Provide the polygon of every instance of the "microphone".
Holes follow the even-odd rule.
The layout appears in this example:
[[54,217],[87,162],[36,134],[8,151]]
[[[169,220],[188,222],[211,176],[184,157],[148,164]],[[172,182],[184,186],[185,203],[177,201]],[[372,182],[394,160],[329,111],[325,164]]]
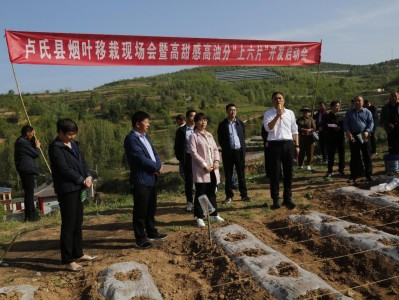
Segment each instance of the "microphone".
[[[283,112],[281,111],[282,109],[282,105],[280,104],[278,104],[278,109],[280,112],[281,113]],[[282,115],[280,115],[280,118],[282,118]]]

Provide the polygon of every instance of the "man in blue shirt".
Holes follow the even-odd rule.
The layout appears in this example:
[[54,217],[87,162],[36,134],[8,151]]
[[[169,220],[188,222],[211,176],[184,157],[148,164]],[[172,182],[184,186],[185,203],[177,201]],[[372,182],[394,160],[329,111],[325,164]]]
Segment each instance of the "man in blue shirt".
[[218,142],[222,149],[222,158],[225,177],[225,192],[226,198],[224,203],[230,203],[233,197],[232,184],[233,168],[235,167],[238,179],[238,183],[241,200],[249,202],[250,200],[247,193],[247,188],[245,178],[245,157],[246,153],[245,134],[245,124],[241,120],[237,118],[237,109],[235,104],[231,103],[226,106],[227,117],[219,123],[217,132],[218,136]]
[[132,190],[134,206],[133,207],[133,228],[136,240],[136,247],[142,249],[152,247],[151,241],[164,239],[168,235],[159,233],[155,226],[155,216],[157,204],[157,192],[156,188],[159,174],[161,170],[162,164],[159,156],[152,145],[147,133],[150,125],[148,113],[138,111],[133,114],[131,119],[133,130],[126,137],[124,143],[125,152],[130,169],[130,182]]
[[351,155],[350,162],[350,172],[351,174],[348,183],[354,184],[356,179],[360,175],[358,166],[361,165],[361,159],[363,160],[365,176],[368,182],[372,182],[372,165],[369,144],[369,138],[374,126],[372,114],[367,108],[363,108],[364,100],[362,96],[356,96],[354,99],[354,107],[346,113],[344,121],[344,129],[349,142]]

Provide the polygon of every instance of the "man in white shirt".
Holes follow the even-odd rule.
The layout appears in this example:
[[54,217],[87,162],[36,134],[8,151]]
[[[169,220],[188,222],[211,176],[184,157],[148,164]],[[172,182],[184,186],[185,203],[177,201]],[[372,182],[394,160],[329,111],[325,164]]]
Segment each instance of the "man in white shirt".
[[291,110],[284,108],[285,101],[284,96],[281,92],[274,92],[272,95],[272,101],[273,107],[264,113],[264,126],[268,134],[267,140],[268,144],[268,150],[270,165],[270,194],[273,201],[272,209],[277,209],[281,207],[279,203],[279,186],[281,167],[282,166],[284,175],[283,182],[284,189],[282,205],[286,206],[287,208],[292,209],[296,206],[292,201],[292,193],[291,189],[292,185],[293,162],[295,157],[299,156],[298,128],[295,115]]

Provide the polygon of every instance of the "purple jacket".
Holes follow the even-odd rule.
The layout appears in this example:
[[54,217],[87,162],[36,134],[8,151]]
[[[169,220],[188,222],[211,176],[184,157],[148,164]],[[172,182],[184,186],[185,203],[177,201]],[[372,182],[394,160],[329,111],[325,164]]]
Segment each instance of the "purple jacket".
[[[212,166],[215,161],[220,161],[220,155],[215,141],[211,133],[207,132],[204,134],[202,134],[196,130],[190,137],[190,146],[192,161],[193,182],[198,183],[207,183],[211,182],[211,178],[210,173],[203,170],[203,167],[208,166]],[[214,173],[215,173],[217,184],[220,183],[220,178],[219,169],[215,169]]]

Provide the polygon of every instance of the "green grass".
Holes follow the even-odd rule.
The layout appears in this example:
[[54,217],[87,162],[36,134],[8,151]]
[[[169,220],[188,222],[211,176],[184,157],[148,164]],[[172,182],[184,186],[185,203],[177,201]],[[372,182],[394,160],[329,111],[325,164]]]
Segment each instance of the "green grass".
[[130,213],[121,213],[123,214],[118,214],[116,218],[118,222],[127,222],[132,220],[132,214]]
[[49,282],[50,282],[55,286],[61,288],[66,288],[68,285],[68,283],[60,278],[61,277],[51,277],[50,279],[49,277]]
[[[56,214],[42,216],[42,218],[37,222],[25,222],[14,220],[6,221],[0,223],[0,244],[5,245],[0,248],[5,251],[9,244],[17,233],[22,234],[28,232],[34,231],[38,229],[49,228],[61,225],[61,219],[59,213],[54,213]],[[128,206],[132,207],[132,199],[131,195],[117,195],[107,194],[107,200],[97,206],[93,201],[84,207],[85,212],[84,217],[86,219],[93,217],[96,213],[101,212],[110,211],[119,208],[127,207]]]
[[165,229],[171,232],[186,231],[187,231],[188,227],[186,226],[177,226],[173,224],[173,225],[165,227],[167,228]]

